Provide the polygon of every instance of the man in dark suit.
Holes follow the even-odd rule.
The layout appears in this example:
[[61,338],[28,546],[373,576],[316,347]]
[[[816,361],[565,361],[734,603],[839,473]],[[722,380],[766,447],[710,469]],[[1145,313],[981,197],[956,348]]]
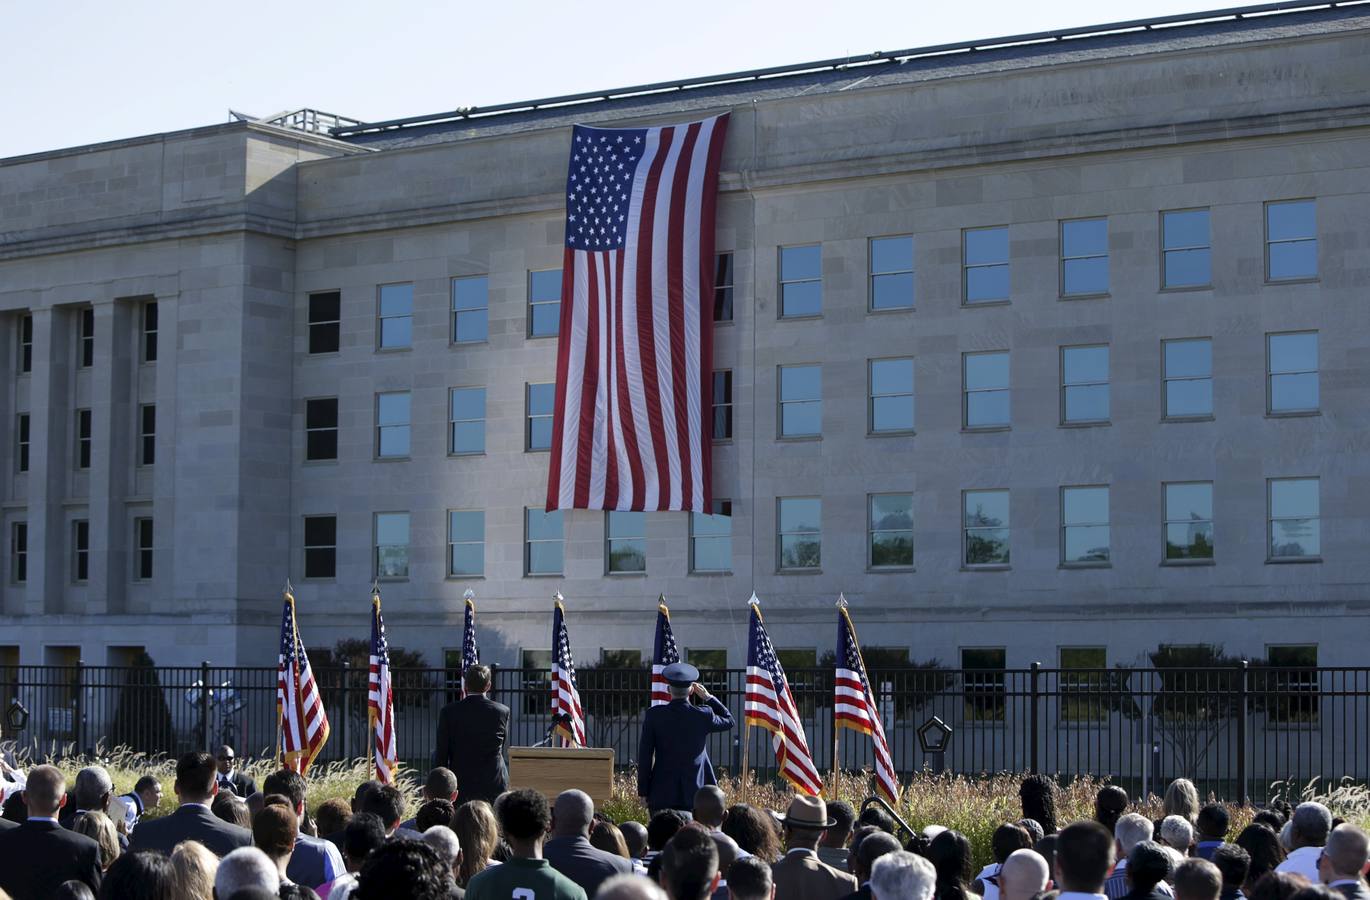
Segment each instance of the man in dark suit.
[[88,837],[63,829],[57,819],[59,811],[66,802],[64,775],[55,767],[44,765],[30,770],[24,792],[28,810],[28,820],[0,833],[0,859],[6,862],[0,866],[0,888],[16,900],[44,900],[54,895],[61,884],[69,880],[81,881],[97,894],[101,885],[100,846]]
[[235,769],[236,761],[236,756],[233,748],[227,745],[221,745],[216,753],[217,779],[220,792],[228,790],[244,800],[258,791],[257,785],[254,779],[246,773]]
[[441,712],[437,730],[435,766],[449,769],[456,774],[459,792],[458,799],[462,803],[477,799],[492,802],[508,788],[508,774],[504,755],[510,712],[508,707],[490,700],[491,671],[488,666],[476,664],[468,668],[464,674],[465,698],[447,705]]
[[1344,823],[1331,830],[1318,862],[1318,874],[1323,883],[1350,900],[1370,900],[1370,891],[1361,875],[1370,859],[1370,840],[1362,829],[1349,823]]
[[692,809],[695,792],[702,786],[716,784],[716,778],[705,746],[710,733],[732,730],[734,721],[727,707],[697,682],[699,674],[695,667],[684,663],[675,663],[662,670],[672,697],[671,702],[649,708],[644,717],[638,760],[638,792],[652,812],[669,808],[689,813]]
[[552,837],[544,843],[542,855],[552,867],[583,888],[587,897],[594,897],[601,883],[614,875],[633,873],[632,863],[627,858],[606,852],[592,846],[589,841],[589,831],[593,820],[594,806],[592,799],[581,790],[569,790],[561,793],[554,802],[552,813]]
[[178,759],[174,789],[180,801],[180,807],[171,815],[141,822],[135,830],[131,843],[131,851],[155,850],[169,855],[177,843],[186,840],[196,840],[220,857],[240,847],[252,846],[252,837],[249,831],[219,819],[210,812],[209,802],[218,791],[214,756],[202,751],[191,751]]

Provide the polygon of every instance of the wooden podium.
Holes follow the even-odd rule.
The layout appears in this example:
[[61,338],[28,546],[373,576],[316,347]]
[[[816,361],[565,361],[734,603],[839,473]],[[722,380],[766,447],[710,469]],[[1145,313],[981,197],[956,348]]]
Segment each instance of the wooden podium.
[[564,790],[578,789],[588,793],[598,806],[611,799],[614,767],[614,750],[607,748],[510,747],[509,752],[509,776],[511,789],[533,788],[552,800]]

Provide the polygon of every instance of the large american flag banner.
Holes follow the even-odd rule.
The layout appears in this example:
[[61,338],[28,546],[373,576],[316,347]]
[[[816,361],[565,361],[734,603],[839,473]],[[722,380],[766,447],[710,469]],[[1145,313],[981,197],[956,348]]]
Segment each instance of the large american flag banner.
[[780,663],[765,628],[758,603],[753,599],[751,606],[744,709],[746,723],[770,730],[780,773],[797,791],[811,795],[821,795],[822,784],[808,747],[802,722]]
[[842,604],[839,608],[835,672],[834,727],[850,728],[871,736],[874,748],[876,787],[892,806],[898,799],[898,780],[880,716],[876,699],[871,688],[853,625],[846,607]]
[[669,611],[663,597],[659,600],[652,668],[651,691],[651,706],[669,703],[671,699],[669,688],[663,673],[665,667],[680,661],[680,654],[671,627]]
[[330,727],[297,625],[294,596],[287,590],[284,598],[277,681],[278,730],[279,750],[283,767],[305,774],[329,737]]
[[373,756],[377,780],[384,784],[393,783],[398,765],[394,712],[394,701],[387,639],[381,612],[380,594],[376,592],[372,599],[372,619],[368,683],[368,716],[373,738]]
[[470,591],[465,599],[465,607],[462,652],[462,683],[461,694],[464,699],[466,695],[465,680],[465,674],[471,666],[479,664],[479,654],[476,641],[475,626],[475,605]]
[[711,510],[711,436],[712,286],[717,179],[728,119],[727,114],[697,122],[659,127],[610,129],[574,126],[566,187],[567,199],[554,426],[546,509]]
[[562,604],[559,598],[555,603],[553,624],[552,697],[551,710],[554,720],[563,720],[554,727],[565,741],[581,746],[586,746],[584,715],[576,685],[574,662]]

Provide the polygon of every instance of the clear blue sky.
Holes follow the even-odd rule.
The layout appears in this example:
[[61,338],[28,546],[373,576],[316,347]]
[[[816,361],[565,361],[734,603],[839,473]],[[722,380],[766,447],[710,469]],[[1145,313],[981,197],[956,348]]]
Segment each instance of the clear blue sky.
[[330,0],[233,0],[229,2],[126,0],[0,0],[6,47],[0,62],[0,158],[226,121],[230,108],[258,115],[306,106],[371,120],[845,55],[1221,7],[1235,0],[1038,0],[1034,4],[1013,0],[849,2],[713,0],[571,3],[546,0],[429,0]]

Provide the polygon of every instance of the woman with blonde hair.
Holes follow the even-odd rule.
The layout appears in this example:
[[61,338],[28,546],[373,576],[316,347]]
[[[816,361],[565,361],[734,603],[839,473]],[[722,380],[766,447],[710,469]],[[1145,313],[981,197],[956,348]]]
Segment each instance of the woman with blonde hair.
[[176,845],[170,856],[173,878],[177,897],[183,900],[213,900],[213,885],[220,859],[198,841],[182,841]]
[[117,831],[112,819],[104,812],[96,811],[87,811],[77,815],[73,822],[72,831],[85,835],[95,841],[100,846],[100,864],[103,871],[107,871],[119,856],[121,851]]
[[484,801],[474,800],[459,805],[453,818],[453,830],[457,834],[462,852],[461,864],[455,873],[458,885],[464,888],[474,876],[489,866],[499,838],[498,826],[491,805]]
[[1187,820],[1191,825],[1195,825],[1200,807],[1200,801],[1197,789],[1191,780],[1183,778],[1177,778],[1170,783],[1165,792],[1163,800],[1163,817],[1178,816]]
[[622,857],[626,859],[630,857],[626,841],[618,827],[613,823],[603,820],[596,820],[592,826],[589,840],[591,845],[597,849]]

